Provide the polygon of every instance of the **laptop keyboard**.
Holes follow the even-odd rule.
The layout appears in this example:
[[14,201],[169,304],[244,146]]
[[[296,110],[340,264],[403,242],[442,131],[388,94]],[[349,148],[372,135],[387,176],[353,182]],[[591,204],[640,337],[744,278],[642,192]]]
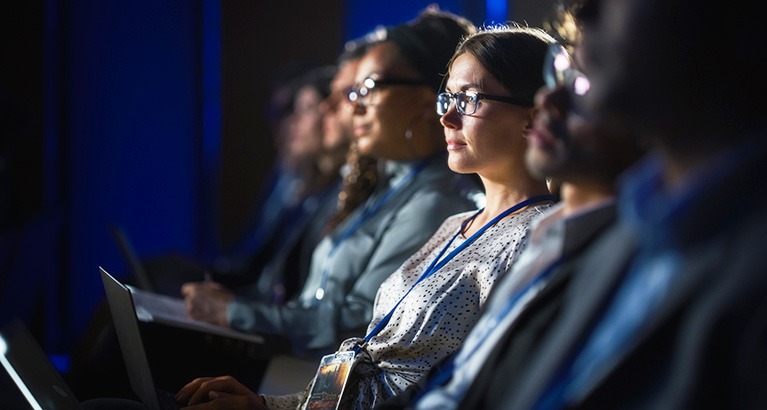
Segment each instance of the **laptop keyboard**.
[[175,410],[181,408],[181,406],[175,399],[175,394],[165,390],[157,389],[157,393],[158,399],[160,403],[161,408],[165,410]]

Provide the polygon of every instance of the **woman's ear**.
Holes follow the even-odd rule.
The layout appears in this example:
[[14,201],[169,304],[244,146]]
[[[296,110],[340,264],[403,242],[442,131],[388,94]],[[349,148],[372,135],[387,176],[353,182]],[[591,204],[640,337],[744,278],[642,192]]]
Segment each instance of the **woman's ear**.
[[527,139],[529,132],[531,132],[533,128],[535,118],[536,118],[538,111],[537,107],[531,107],[526,112],[525,121],[523,125],[522,135]]
[[525,132],[530,132],[528,131],[532,130],[535,119],[538,114],[538,110],[539,111],[537,107],[534,107],[529,109],[527,113],[526,120],[524,128]]

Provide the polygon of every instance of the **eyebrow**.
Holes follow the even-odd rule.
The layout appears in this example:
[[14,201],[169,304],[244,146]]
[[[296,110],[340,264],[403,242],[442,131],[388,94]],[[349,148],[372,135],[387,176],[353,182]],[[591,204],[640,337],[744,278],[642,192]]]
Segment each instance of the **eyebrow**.
[[[459,91],[465,91],[472,88],[477,88],[475,89],[481,90],[482,88],[479,84],[473,83],[467,83],[462,85],[459,89]],[[452,91],[446,84],[445,89],[445,90],[449,92],[453,92]]]

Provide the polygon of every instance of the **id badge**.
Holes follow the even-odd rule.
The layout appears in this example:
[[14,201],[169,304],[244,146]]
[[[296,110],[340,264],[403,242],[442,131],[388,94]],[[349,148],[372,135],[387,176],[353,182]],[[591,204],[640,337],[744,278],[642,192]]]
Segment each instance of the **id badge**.
[[321,360],[320,365],[316,374],[314,384],[309,394],[306,408],[316,410],[337,410],[354,362],[355,353],[352,351],[346,351],[324,356]]

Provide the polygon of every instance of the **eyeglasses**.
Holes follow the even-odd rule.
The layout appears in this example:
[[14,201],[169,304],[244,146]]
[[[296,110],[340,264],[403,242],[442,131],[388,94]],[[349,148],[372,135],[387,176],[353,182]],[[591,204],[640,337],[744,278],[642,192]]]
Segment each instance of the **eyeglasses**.
[[549,51],[547,55],[543,70],[543,74],[546,86],[551,90],[561,86],[566,87],[578,101],[587,95],[590,88],[590,81],[586,75],[574,68],[574,62],[568,52],[559,43],[552,43],[549,47]]
[[457,111],[462,115],[473,115],[478,109],[481,100],[489,100],[502,102],[515,105],[526,106],[531,106],[530,101],[507,96],[500,96],[482,93],[461,91],[455,93],[445,92],[441,93],[437,96],[436,107],[436,111],[440,116],[444,115],[448,112],[451,105],[455,102]]
[[348,92],[347,97],[350,102],[365,107],[374,105],[372,95],[374,90],[387,86],[425,86],[429,84],[423,80],[417,79],[397,79],[399,78],[381,79],[369,77],[360,84],[355,84]]
[[341,106],[341,104],[348,102],[348,96],[352,89],[352,87],[346,87],[340,90],[333,91],[325,98],[324,103],[326,109],[330,112],[336,112]]

